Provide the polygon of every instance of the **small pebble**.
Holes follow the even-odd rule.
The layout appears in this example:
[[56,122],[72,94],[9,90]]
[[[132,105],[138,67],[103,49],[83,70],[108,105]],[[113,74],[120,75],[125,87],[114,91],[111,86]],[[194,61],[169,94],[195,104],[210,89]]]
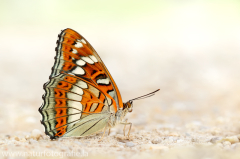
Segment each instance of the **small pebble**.
[[5,137],[9,139],[11,136],[9,135],[5,135]]
[[15,135],[14,140],[19,141],[20,139],[16,136]]
[[41,137],[42,133],[40,130],[36,129],[35,129],[31,132],[31,136],[30,137],[34,139],[38,139],[37,140]]
[[227,141],[229,141],[231,143],[238,143],[239,141],[238,137],[236,136],[229,136],[231,137],[227,137],[222,140]]
[[118,144],[123,146],[124,145],[126,144],[122,142],[118,142]]
[[128,147],[134,147],[135,145],[135,144],[131,142],[127,142],[126,145]]
[[21,141],[22,142],[26,142],[27,140],[25,138],[21,138],[20,142]]
[[166,137],[165,141],[166,140],[168,140],[168,142],[172,143],[178,139],[173,138],[175,137],[169,136],[171,137]]
[[187,137],[190,137],[192,135],[189,133],[185,133],[186,138]]
[[217,128],[214,128],[211,130],[210,131],[212,135],[216,135],[221,133],[221,130]]
[[30,137],[31,136],[27,135],[26,134],[25,139],[29,139]]
[[212,143],[216,143],[221,142],[221,140],[224,138],[220,137],[214,137],[210,139],[211,144]]
[[199,139],[195,138],[192,138],[191,141],[194,142],[199,142]]
[[223,144],[225,146],[230,146],[231,144],[232,143],[228,141],[224,141]]
[[118,149],[119,148],[123,149],[125,147],[121,145],[118,145]]
[[178,137],[180,135],[178,133],[174,132],[173,132],[169,134],[169,136],[173,136]]
[[151,141],[153,144],[158,144],[162,142],[162,139],[160,138],[156,138]]

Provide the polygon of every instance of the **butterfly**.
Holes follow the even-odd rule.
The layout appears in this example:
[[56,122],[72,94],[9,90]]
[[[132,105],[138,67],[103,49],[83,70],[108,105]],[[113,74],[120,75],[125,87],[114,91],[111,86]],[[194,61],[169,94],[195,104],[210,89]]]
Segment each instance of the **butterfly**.
[[124,124],[124,136],[125,134],[125,126],[130,125],[128,136],[129,138],[132,123],[128,122],[124,118],[128,112],[132,112],[133,106],[133,100],[136,100],[148,97],[154,95],[159,89],[151,93],[128,101],[129,102],[123,103],[122,100],[121,95],[117,86],[103,62],[97,53],[86,39],[74,30],[68,28],[62,31],[58,36],[56,51],[55,62],[48,82],[43,85],[45,92],[43,96],[43,103],[39,109],[42,116],[41,122],[45,128],[45,132],[52,140],[61,137],[82,137],[91,135],[104,130],[103,137],[106,129],[109,129],[109,134],[111,128],[117,124]]

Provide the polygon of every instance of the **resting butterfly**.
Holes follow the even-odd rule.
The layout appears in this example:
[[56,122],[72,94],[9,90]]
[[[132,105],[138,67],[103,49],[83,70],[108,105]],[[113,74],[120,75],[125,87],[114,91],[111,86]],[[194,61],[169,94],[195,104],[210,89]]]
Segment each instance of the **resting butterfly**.
[[[98,132],[104,129],[104,134],[107,127],[109,129],[119,123],[127,125],[130,125],[128,136],[131,128],[131,123],[127,122],[124,118],[127,113],[132,111],[132,104],[133,100],[140,99],[153,95],[157,90],[141,97],[130,100],[124,104],[123,102],[118,88],[109,72],[99,56],[87,40],[74,30],[68,28],[59,33],[59,38],[57,42],[55,62],[48,82],[44,84],[45,93],[43,96],[43,103],[39,110],[42,116],[42,120],[41,122],[45,128],[45,132],[52,139],[60,137],[73,137],[71,136],[80,137],[87,136]],[[124,128],[124,135],[125,133],[125,126]]]

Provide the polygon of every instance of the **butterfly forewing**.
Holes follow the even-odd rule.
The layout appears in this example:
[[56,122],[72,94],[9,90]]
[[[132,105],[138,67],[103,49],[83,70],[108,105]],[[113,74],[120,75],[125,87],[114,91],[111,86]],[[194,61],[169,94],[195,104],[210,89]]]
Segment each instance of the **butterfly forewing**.
[[44,84],[45,93],[43,96],[44,102],[39,110],[43,117],[42,123],[45,127],[45,132],[52,138],[56,138],[62,136],[85,136],[96,132],[104,128],[108,123],[110,112],[116,113],[119,108],[120,110],[123,106],[122,100],[118,89],[115,83],[104,64],[96,52],[88,42],[78,33],[70,29],[65,29],[59,34],[59,38],[57,42],[55,62],[48,82]]

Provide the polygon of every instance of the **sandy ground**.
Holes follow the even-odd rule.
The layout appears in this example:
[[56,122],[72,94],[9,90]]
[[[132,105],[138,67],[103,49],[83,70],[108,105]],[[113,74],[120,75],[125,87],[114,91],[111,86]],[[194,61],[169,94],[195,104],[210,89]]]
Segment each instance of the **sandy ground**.
[[[215,159],[222,158],[240,158],[240,145],[239,141],[240,137],[239,112],[232,112],[225,116],[218,117],[212,112],[208,113],[207,111],[197,113],[190,110],[182,110],[176,109],[164,111],[156,108],[149,113],[153,115],[139,115],[140,111],[136,105],[136,110],[129,120],[132,121],[133,125],[130,138],[123,136],[122,127],[124,126],[120,125],[113,129],[109,136],[105,135],[102,141],[99,141],[103,133],[83,138],[63,138],[51,141],[43,132],[35,128],[32,132],[28,131],[17,131],[5,133],[1,133],[0,140],[0,148],[2,157],[7,152],[11,153],[12,156],[14,153],[21,153],[22,158],[27,157],[24,155],[35,156],[61,157],[65,158],[77,156],[91,158],[159,158],[159,157],[172,159],[185,158],[194,158],[198,159],[207,158]],[[33,124],[40,128],[39,122]],[[9,155],[4,158],[11,158]]]
[[[239,55],[240,49],[235,39],[231,39],[220,41],[215,45],[204,47],[185,48],[174,44],[170,45],[162,39],[156,39],[154,34],[144,41],[138,41],[141,45],[135,45],[140,36],[135,36],[136,31],[132,28],[129,32],[134,32],[126,39],[127,34],[111,32],[108,34],[118,36],[106,36],[104,41],[98,39],[94,32],[89,34],[89,38],[85,36],[95,47],[113,76],[121,92],[124,101],[140,96],[160,88],[161,90],[153,97],[134,102],[133,112],[127,115],[128,120],[133,123],[131,134],[129,139],[123,136],[123,125],[116,126],[111,132],[109,136],[105,136],[99,143],[102,133],[84,138],[72,138],[60,139],[51,141],[44,133],[43,127],[39,122],[41,118],[38,109],[42,102],[41,97],[44,92],[42,86],[48,79],[53,62],[55,42],[59,32],[54,28],[39,32],[40,28],[31,28],[26,29],[33,34],[26,35],[10,28],[5,28],[0,34],[5,38],[1,38],[1,52],[6,52],[0,57],[1,78],[0,113],[0,156],[4,158],[12,158],[13,153],[21,153],[19,158],[35,158],[34,155],[52,158],[52,156],[66,158],[77,156],[92,158],[156,158],[181,159],[223,159],[240,158],[240,101],[239,94],[240,87],[239,82],[240,74]],[[14,37],[14,39],[20,41],[10,48],[10,43],[5,43]],[[159,41],[163,42],[163,45],[159,45]],[[108,46],[109,42],[114,45]],[[6,152],[12,154],[4,154]]]

